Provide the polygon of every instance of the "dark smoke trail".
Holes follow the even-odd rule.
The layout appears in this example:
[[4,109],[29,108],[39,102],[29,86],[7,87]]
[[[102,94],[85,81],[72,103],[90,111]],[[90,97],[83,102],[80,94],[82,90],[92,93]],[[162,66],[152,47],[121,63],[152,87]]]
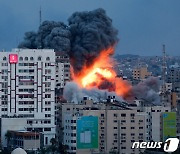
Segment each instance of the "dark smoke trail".
[[117,36],[117,31],[112,25],[112,21],[106,14],[105,10],[101,9],[97,9],[97,10],[86,12],[77,12],[75,13],[68,19],[71,33],[72,34],[71,43],[70,57],[72,58],[73,67],[75,71],[76,72],[82,71],[81,70],[84,65],[85,66],[90,66],[95,59],[97,57],[98,57],[101,51],[102,50],[114,45],[118,41]]
[[66,26],[63,22],[47,21],[43,22],[39,28],[38,32],[29,32],[25,33],[24,41],[18,45],[19,48],[32,48],[30,49],[39,48],[48,48],[55,49],[55,51],[61,51],[70,53],[71,62],[75,72],[80,72],[83,66],[90,66],[94,59],[98,57],[102,49],[106,49],[116,44],[118,40],[117,37],[117,31],[112,25],[112,21],[106,14],[105,10],[101,9],[95,9],[97,10],[86,12],[77,12],[72,15],[68,20],[69,22],[69,26]]

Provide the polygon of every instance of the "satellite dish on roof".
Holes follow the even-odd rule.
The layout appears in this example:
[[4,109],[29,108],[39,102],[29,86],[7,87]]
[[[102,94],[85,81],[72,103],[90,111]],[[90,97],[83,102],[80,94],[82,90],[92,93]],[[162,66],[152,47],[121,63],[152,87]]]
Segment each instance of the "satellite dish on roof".
[[11,153],[12,154],[27,154],[27,153],[24,149],[20,148],[18,148],[14,149]]

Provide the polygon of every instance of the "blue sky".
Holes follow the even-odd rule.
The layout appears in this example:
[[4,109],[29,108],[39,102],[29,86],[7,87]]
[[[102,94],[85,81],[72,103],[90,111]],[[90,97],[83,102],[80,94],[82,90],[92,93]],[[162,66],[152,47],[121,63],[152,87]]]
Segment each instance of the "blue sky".
[[119,36],[120,40],[116,49],[116,53],[123,54],[155,55],[161,55],[162,45],[163,43],[166,44],[166,50],[169,55],[176,56],[180,56],[180,0],[12,0],[0,0],[0,49],[10,50],[13,48],[17,47],[18,43],[23,40],[24,32],[28,31],[37,30],[39,25],[39,11],[40,5],[42,8],[42,20],[49,20],[62,21],[66,23],[68,18],[73,12],[78,11],[89,11],[100,7],[105,9],[107,13],[113,20],[113,25],[117,28],[119,32]]

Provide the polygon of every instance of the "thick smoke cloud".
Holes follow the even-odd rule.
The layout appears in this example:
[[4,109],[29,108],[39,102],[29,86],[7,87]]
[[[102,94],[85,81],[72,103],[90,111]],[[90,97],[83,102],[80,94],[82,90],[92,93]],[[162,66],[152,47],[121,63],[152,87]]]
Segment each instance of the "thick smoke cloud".
[[151,77],[147,79],[146,80],[141,82],[132,88],[132,90],[133,96],[138,97],[136,98],[141,99],[150,104],[159,105],[160,105],[160,96],[158,94],[159,89],[160,85],[160,83],[158,79],[154,77]]
[[93,61],[100,53],[102,49],[105,49],[113,45],[115,45],[118,40],[117,37],[117,31],[112,25],[112,21],[106,14],[105,10],[101,9],[95,9],[97,10],[86,12],[77,12],[72,15],[68,20],[69,24],[68,26],[61,22],[49,21],[44,21],[37,32],[29,32],[25,33],[24,41],[18,45],[19,48],[32,48],[30,49],[39,48],[47,48],[55,49],[55,51],[61,51],[66,52],[70,55],[71,61],[72,66],[76,73],[82,70],[82,66],[89,66]]
[[[75,73],[82,71],[83,65],[87,67],[91,65],[93,61],[97,58],[103,49],[106,49],[116,44],[118,40],[117,35],[117,31],[112,25],[112,21],[106,14],[105,10],[101,9],[95,9],[97,10],[86,12],[77,12],[72,15],[68,20],[68,26],[61,22],[49,21],[44,21],[39,28],[37,32],[26,32],[24,37],[24,41],[18,45],[19,48],[28,48],[32,49],[39,48],[39,49],[44,48],[48,49],[49,48],[54,49],[58,52],[65,52],[70,55],[71,60],[71,64],[73,68]],[[83,96],[88,96],[97,101],[106,99],[108,95],[115,95],[115,93],[104,90],[100,90],[95,88],[91,90],[81,89],[75,83],[71,82],[66,84],[64,91],[64,97],[69,101],[77,103],[82,100]],[[154,78],[150,78],[145,81],[140,83],[132,88],[132,95],[137,98],[142,99],[149,103],[160,104],[160,99],[157,93],[159,89],[159,83],[157,79]],[[107,89],[108,86],[113,90],[115,85],[105,80],[103,81],[99,88],[103,89]],[[122,100],[120,97],[116,97],[117,99]]]
[[20,43],[18,47],[21,48],[26,48],[35,49],[35,48],[55,49],[55,51],[59,51],[68,52],[70,51],[70,43],[71,33],[68,28],[65,24],[61,22],[49,21],[44,21],[40,27],[37,33],[35,32],[29,32],[25,33],[24,41],[21,43]]
[[95,102],[105,101],[108,97],[109,96],[115,96],[117,101],[123,101],[123,99],[115,94],[114,92],[109,92],[106,90],[100,90],[96,88],[92,88],[91,90],[86,90],[88,89],[81,88],[74,82],[68,82],[65,87],[64,89],[64,93],[63,96],[67,101],[72,102],[77,104],[82,101],[84,96],[90,97]]
[[76,72],[77,72],[82,69],[82,66],[90,66],[96,57],[98,57],[101,51],[110,47],[111,46],[116,45],[114,44],[118,42],[117,36],[117,31],[112,25],[112,21],[106,14],[105,10],[101,9],[97,9],[97,10],[86,12],[77,12],[75,13],[68,19],[71,33],[72,34],[70,55],[73,60],[73,64],[75,71]]

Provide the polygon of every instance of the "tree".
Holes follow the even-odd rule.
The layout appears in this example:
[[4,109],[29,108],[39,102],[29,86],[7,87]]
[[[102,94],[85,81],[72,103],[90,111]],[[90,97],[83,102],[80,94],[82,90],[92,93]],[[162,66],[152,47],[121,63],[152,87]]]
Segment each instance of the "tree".
[[10,140],[12,136],[12,135],[8,130],[5,135],[5,137],[7,141],[7,146],[8,148],[10,144]]

